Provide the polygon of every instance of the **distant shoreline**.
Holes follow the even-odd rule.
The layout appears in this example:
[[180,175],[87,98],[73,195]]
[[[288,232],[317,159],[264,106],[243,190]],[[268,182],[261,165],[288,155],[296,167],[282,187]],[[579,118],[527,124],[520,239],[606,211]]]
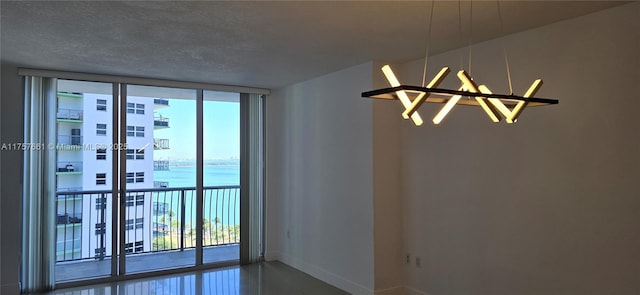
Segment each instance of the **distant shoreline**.
[[[231,166],[229,167],[236,166],[240,166],[239,160],[233,159],[235,160],[205,160],[204,162],[204,166]],[[182,160],[176,161],[168,160],[169,162],[169,167],[196,167],[196,161],[194,160]]]

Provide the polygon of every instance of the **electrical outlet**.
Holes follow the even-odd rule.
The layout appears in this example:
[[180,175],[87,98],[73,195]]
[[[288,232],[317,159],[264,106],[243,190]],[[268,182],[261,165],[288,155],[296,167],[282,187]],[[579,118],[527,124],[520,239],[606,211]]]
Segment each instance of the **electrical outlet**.
[[405,257],[406,264],[410,264],[410,255],[408,252]]
[[416,267],[421,267],[421,258],[417,256],[416,255],[415,261]]
[[289,240],[290,237],[290,230],[287,230],[286,235]]

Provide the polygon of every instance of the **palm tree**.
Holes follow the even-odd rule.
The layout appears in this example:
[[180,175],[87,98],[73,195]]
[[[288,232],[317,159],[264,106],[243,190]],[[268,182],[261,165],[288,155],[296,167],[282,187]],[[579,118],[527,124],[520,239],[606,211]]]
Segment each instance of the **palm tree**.
[[216,216],[214,219],[215,231],[216,246],[218,243],[218,223],[220,223],[220,218]]

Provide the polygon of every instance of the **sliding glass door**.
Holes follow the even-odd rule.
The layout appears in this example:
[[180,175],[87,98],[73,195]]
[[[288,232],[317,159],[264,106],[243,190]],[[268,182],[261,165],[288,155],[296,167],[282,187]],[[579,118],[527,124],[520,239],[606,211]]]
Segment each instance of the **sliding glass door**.
[[124,235],[125,273],[135,273],[193,266],[196,262],[195,254],[196,198],[196,140],[197,136],[196,109],[196,90],[189,89],[128,85],[126,103],[126,172],[124,176],[126,191],[124,210]]
[[[122,85],[124,91],[118,94],[126,98],[120,103],[113,99],[113,84],[64,80],[58,80],[56,120],[58,142],[56,180],[57,201],[56,258],[56,281],[61,282],[196,266],[197,226],[197,129],[196,90],[138,85]],[[240,226],[240,185],[239,146],[240,126],[238,93],[204,91],[203,133],[202,246],[202,264],[239,260]],[[125,193],[118,200],[117,193],[121,188]],[[112,264],[117,264],[115,273]]]
[[204,185],[203,216],[203,262],[208,263],[232,260],[238,260],[240,256],[239,244],[240,240],[240,106],[239,93],[204,91],[203,124],[204,135],[203,139],[204,155],[203,181]]
[[111,245],[117,229],[112,226],[115,215],[112,209],[115,199],[111,186],[117,179],[113,173],[111,148],[114,141],[113,115],[114,107],[112,84],[108,83],[87,82],[68,80],[57,80],[57,89],[55,97],[55,120],[51,118],[49,125],[55,125],[56,143],[55,149],[49,150],[55,158],[55,231],[56,241],[55,250],[56,262],[55,275],[56,281],[68,281],[109,276],[113,275],[111,266],[114,250]]
[[[77,285],[86,280],[107,282],[123,276],[182,268],[201,269],[207,266],[259,261],[261,253],[261,155],[261,96],[184,87],[165,87],[128,84],[116,81],[98,82],[28,76],[25,81],[25,139],[44,144],[25,153],[24,202],[23,262],[22,280],[24,292],[50,288],[57,285],[63,287]],[[248,241],[253,241],[250,247],[243,244]]]

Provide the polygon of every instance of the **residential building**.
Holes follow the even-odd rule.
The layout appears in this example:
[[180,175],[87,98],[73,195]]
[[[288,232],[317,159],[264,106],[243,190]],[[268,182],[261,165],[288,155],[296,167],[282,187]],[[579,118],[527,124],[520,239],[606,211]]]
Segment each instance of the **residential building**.
[[[164,99],[130,96],[127,100],[126,110],[127,122],[126,130],[127,140],[126,145],[114,144],[112,122],[113,99],[107,94],[87,93],[77,92],[77,82],[66,80],[58,80],[56,120],[57,132],[57,168],[56,173],[57,209],[56,260],[61,262],[91,258],[102,259],[112,255],[112,238],[110,234],[112,225],[112,198],[110,198],[113,151],[122,148],[126,148],[126,181],[128,190],[147,189],[154,188],[154,170],[168,170],[168,161],[154,161],[154,150],[168,148],[168,139],[154,139],[155,130],[169,128],[169,120],[161,115],[157,110],[169,107],[168,100]],[[166,213],[153,210],[152,205],[159,202],[153,199],[154,193],[140,191],[127,194],[126,207],[127,212],[125,240],[127,253],[148,252],[152,250],[153,238],[157,236],[158,228],[167,225],[158,223],[159,215]],[[88,191],[100,193],[84,193]]]

